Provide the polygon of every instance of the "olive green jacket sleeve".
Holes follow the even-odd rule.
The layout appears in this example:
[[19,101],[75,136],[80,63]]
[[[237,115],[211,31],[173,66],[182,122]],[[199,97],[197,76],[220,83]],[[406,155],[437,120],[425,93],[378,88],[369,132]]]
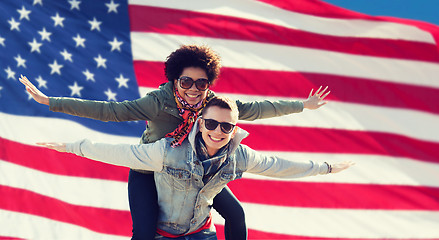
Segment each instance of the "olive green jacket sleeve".
[[87,100],[63,97],[49,97],[49,110],[56,112],[63,112],[72,115],[104,121],[116,121],[114,122],[128,121],[145,120],[149,121],[155,118],[159,113],[161,104],[160,103],[160,99],[153,95],[149,94],[144,97],[132,101],[114,102]]
[[239,119],[242,120],[252,121],[257,119],[261,119],[274,117],[286,115],[293,113],[298,113],[303,112],[304,106],[302,101],[295,101],[281,100],[272,102],[267,100],[265,101],[258,101],[242,103],[241,101],[237,100],[236,102],[238,107],[239,113]]

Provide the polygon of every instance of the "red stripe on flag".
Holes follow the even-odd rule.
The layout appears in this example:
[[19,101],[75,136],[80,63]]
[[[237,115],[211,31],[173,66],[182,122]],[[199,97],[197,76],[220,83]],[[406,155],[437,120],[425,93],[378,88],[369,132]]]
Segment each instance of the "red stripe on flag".
[[[301,182],[268,180],[241,179],[229,183],[228,185],[232,190],[236,197],[242,202],[270,205],[286,206],[293,207],[326,208],[359,209],[404,210],[424,210],[439,211],[439,188],[420,186],[410,186],[388,185],[366,184],[328,183]],[[257,191],[254,190],[257,185]]]
[[23,238],[14,237],[4,236],[0,236],[0,240],[19,240],[23,239],[24,240]]
[[49,197],[25,190],[0,185],[0,208],[6,210],[20,212],[76,225],[98,232],[102,233],[125,236],[131,236],[131,217],[129,211],[125,211],[109,209],[81,206],[71,204]]
[[[349,77],[339,76],[326,74],[291,72],[248,69],[242,69],[223,67],[217,84],[211,88],[214,92],[268,96],[277,96],[291,98],[307,98],[311,89],[315,90],[320,86],[329,86],[331,93],[326,99],[330,101],[338,101],[342,102],[364,104],[383,107],[403,108],[434,113],[439,113],[439,89],[413,85],[401,84]],[[162,83],[167,81],[163,73],[164,62],[135,61],[134,66],[136,75],[139,86],[143,87],[156,88]],[[248,78],[255,84],[248,86]]]
[[93,178],[120,181],[126,182],[128,178],[128,168],[111,165],[91,160],[68,153],[61,153],[50,149],[23,144],[9,140],[0,137],[0,145],[4,149],[8,149],[8,151],[0,151],[0,159],[16,164],[37,170],[50,173],[62,175]]
[[[174,9],[134,5],[130,5],[129,9],[130,13],[131,23],[130,27],[132,32],[149,32],[190,36],[209,37],[214,38],[260,42],[326,50],[355,54],[384,57],[410,59],[424,61],[439,62],[439,56],[435,45],[425,43],[400,40],[393,40],[353,37],[339,37],[313,33],[246,19],[198,12]],[[406,49],[406,51],[400,51],[400,49]],[[246,25],[245,29],[241,27]]]
[[[249,228],[248,231],[248,239],[267,240],[285,240],[289,239],[294,240],[371,240],[374,238],[346,238],[336,237],[332,238],[328,237],[312,237],[293,235],[274,233],[260,231],[253,229]],[[225,239],[224,234],[224,226],[222,225],[215,225],[217,232],[218,239]],[[425,239],[423,238],[410,238],[410,240],[432,240],[432,238]],[[401,240],[403,239],[388,238],[384,238],[387,240]],[[300,222],[300,219],[296,220]]]

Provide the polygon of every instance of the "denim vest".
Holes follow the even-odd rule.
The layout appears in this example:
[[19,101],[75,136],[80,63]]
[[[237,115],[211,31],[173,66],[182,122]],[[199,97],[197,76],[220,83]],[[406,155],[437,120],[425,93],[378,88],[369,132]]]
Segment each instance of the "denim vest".
[[194,152],[194,146],[195,130],[189,136],[189,141],[185,140],[180,147],[173,148],[169,146],[172,139],[167,139],[167,143],[165,149],[165,154],[162,171],[155,173],[155,179],[158,195],[158,201],[160,205],[160,210],[158,224],[159,228],[169,233],[178,235],[193,232],[202,226],[206,221],[209,216],[213,203],[213,199],[230,181],[241,178],[246,166],[237,166],[236,156],[233,153],[246,133],[241,134],[241,139],[235,139],[233,147],[232,146],[224,163],[213,177],[205,185],[203,182],[204,168]]

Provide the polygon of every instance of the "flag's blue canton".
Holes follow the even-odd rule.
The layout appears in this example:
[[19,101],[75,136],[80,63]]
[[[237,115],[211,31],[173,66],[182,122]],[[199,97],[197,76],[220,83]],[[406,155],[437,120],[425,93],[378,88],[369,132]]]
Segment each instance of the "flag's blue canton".
[[97,130],[119,134],[138,136],[144,127],[144,123],[102,123],[93,120],[76,118],[63,114],[50,112],[46,106],[42,106],[32,100],[18,80],[20,74],[26,75],[40,90],[50,96],[66,96],[97,100],[114,101],[131,100],[139,97],[138,87],[135,79],[130,42],[128,10],[127,1],[113,0],[84,1],[76,0],[25,0],[2,2],[2,8],[0,12],[0,74],[1,78],[0,87],[0,111],[11,114],[65,118],[72,118],[81,123]]

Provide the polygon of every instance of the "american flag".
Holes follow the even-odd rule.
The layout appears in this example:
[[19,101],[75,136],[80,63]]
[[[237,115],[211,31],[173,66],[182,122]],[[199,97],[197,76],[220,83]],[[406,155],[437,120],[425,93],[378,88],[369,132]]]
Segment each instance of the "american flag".
[[[287,158],[334,162],[353,159],[357,165],[342,173],[294,180],[281,180],[248,174],[228,185],[244,206],[250,239],[439,239],[439,47],[439,27],[423,22],[385,17],[374,17],[350,11],[316,0],[214,0],[210,1],[118,0],[93,1],[77,0],[8,0],[0,2],[0,239],[128,239],[131,234],[131,222],[127,198],[127,183],[128,169],[99,163],[69,154],[64,154],[34,146],[36,142],[49,141],[69,142],[85,138],[108,143],[137,143],[145,126],[144,122],[108,123],[50,112],[47,106],[34,102],[18,81],[19,74],[26,75],[41,91],[50,96],[62,96],[113,101],[136,99],[165,81],[163,65],[166,56],[183,44],[207,44],[221,55],[223,64],[221,76],[213,91],[244,101],[290,99],[305,99],[311,89],[329,85],[331,92],[328,104],[318,110],[252,122],[240,122],[240,126],[251,133],[244,143],[257,150]],[[219,238],[223,238],[223,219],[214,213]]]

